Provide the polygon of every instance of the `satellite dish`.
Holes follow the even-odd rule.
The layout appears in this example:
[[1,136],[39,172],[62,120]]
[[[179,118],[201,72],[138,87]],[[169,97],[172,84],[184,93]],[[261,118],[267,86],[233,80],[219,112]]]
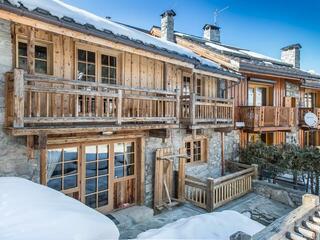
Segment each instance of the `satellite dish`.
[[316,127],[318,124],[318,118],[314,113],[310,112],[309,112],[305,114],[304,119],[305,123],[310,127]]

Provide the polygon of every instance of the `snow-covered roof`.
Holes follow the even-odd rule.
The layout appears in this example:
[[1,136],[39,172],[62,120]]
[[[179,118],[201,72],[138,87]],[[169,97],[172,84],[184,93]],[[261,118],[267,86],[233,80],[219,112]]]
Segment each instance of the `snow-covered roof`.
[[[280,76],[289,77],[312,79],[320,80],[320,75],[307,71],[295,68],[290,64],[283,62],[279,59],[273,58],[257,52],[237,47],[209,41],[201,37],[175,31],[175,35],[185,39],[193,42],[209,50],[231,57],[232,60],[237,60],[240,65],[240,70],[250,70],[255,71],[258,73],[262,73],[275,74]],[[159,29],[159,27],[153,25],[153,28]]]
[[13,177],[0,177],[0,239],[4,240],[96,240],[119,239],[119,232],[115,224],[108,218],[95,210],[90,208],[78,201],[48,187],[34,183],[25,179]]
[[35,14],[49,15],[57,18],[57,20],[66,23],[73,23],[79,26],[80,25],[85,26],[87,30],[89,29],[93,31],[96,30],[102,33],[115,35],[118,42],[122,39],[128,41],[133,41],[145,47],[156,48],[157,51],[169,53],[177,56],[184,57],[184,60],[189,59],[194,65],[203,64],[210,67],[212,71],[217,71],[223,74],[230,74],[234,77],[233,73],[223,70],[218,64],[211,61],[207,61],[187,48],[178,45],[172,42],[152,36],[144,32],[110,20],[110,19],[103,18],[87,11],[67,4],[60,0],[7,0],[7,2],[21,10],[25,10]]
[[230,210],[226,210],[226,211],[203,214],[181,219],[173,223],[168,224],[159,229],[152,229],[138,235],[137,239],[204,239],[225,240],[229,239],[231,235],[239,231],[246,233],[251,236],[264,229],[265,227],[261,224],[253,220],[246,216],[235,211]]

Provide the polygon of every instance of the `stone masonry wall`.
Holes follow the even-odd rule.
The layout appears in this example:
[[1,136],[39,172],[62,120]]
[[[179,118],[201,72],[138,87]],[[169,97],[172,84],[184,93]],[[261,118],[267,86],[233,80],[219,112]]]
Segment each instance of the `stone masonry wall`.
[[[149,137],[146,138],[145,153],[145,204],[151,207],[153,203],[154,172],[155,170],[155,153],[158,148],[172,147],[177,155],[180,147],[184,146],[184,139],[187,135],[185,129],[175,129],[171,131],[170,138],[163,140],[161,138]],[[209,177],[216,177],[220,176],[221,168],[221,137],[219,132],[215,132],[211,129],[204,130],[204,135],[208,137],[209,158],[206,163],[186,164],[186,174],[205,180]],[[224,139],[225,149],[225,159],[237,159],[236,157],[239,145],[239,135],[238,131],[233,131],[227,134]],[[175,162],[175,166],[177,167],[177,162]]]
[[7,135],[4,130],[5,112],[5,85],[4,74],[7,72],[12,70],[12,50],[11,33],[10,22],[4,20],[0,20],[0,176],[17,176],[29,179],[38,182],[39,180],[38,164],[36,160],[28,161],[26,153],[26,141],[24,137],[12,137]]

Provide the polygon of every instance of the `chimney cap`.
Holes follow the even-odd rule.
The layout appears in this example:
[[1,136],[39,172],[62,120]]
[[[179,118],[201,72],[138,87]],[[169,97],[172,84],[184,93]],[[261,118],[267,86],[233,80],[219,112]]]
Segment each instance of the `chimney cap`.
[[285,51],[295,49],[300,49],[303,47],[298,43],[294,44],[292,44],[288,46],[281,48],[282,51]]
[[174,10],[170,9],[171,10],[168,10],[164,12],[160,15],[161,17],[168,16],[174,16],[172,17],[176,16],[176,12],[175,14]]
[[209,24],[205,24],[203,28],[203,30],[211,29],[215,30],[219,30],[221,28],[215,25]]

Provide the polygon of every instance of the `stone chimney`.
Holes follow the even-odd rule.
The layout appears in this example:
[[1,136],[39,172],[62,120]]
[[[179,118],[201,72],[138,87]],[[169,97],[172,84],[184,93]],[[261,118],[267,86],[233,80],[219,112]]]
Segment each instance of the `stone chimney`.
[[294,44],[290,45],[281,49],[281,61],[292,65],[296,68],[300,69],[300,49],[302,48],[300,44]]
[[166,11],[160,15],[161,17],[161,38],[166,40],[169,41],[174,42],[174,16],[176,16],[176,13],[172,10],[168,10]]
[[203,28],[204,32],[204,34],[203,36],[205,40],[212,41],[218,43],[220,43],[220,27],[219,27],[215,25],[206,24]]

